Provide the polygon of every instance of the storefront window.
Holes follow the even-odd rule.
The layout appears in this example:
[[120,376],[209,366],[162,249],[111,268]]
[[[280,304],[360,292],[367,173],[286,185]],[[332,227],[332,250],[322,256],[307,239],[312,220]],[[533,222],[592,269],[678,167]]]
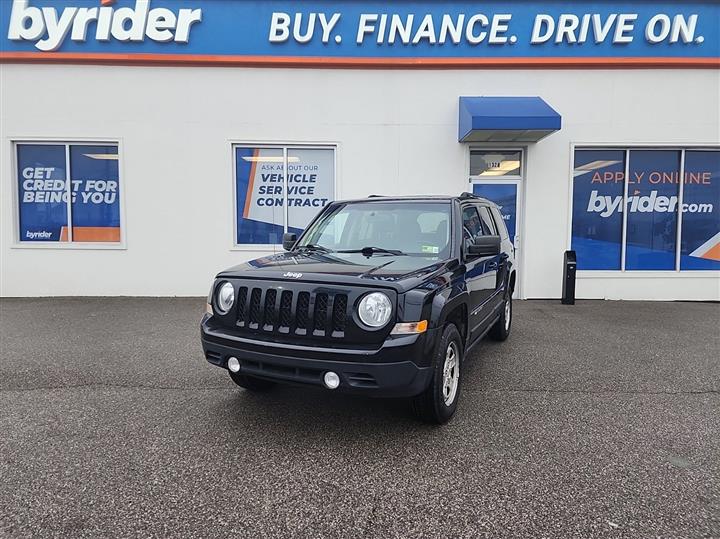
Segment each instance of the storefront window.
[[118,156],[117,147],[109,146],[84,146],[72,145],[70,149],[70,166],[73,189],[72,212],[72,236],[74,242],[120,242],[120,211],[118,171]]
[[625,270],[675,270],[679,182],[680,168],[680,152],[672,150],[630,150],[627,204],[627,225]]
[[236,170],[236,244],[276,244],[281,243],[284,230],[284,154],[282,148],[266,148],[238,147],[235,150]]
[[[335,170],[335,148],[299,147],[259,147],[238,146],[234,147],[235,158],[236,210],[236,245],[273,245],[281,243],[284,231],[301,233],[314,216],[334,198]],[[286,188],[287,192],[287,214],[286,209]]]
[[686,151],[685,156],[685,179],[683,197],[680,270],[720,270],[720,151]]
[[18,143],[16,147],[17,153],[19,217],[19,231],[18,238],[20,242],[71,243],[102,243],[117,244],[121,242],[120,201],[120,186],[118,156],[118,146],[111,144],[60,144]]
[[[577,252],[578,270],[663,270],[720,269],[720,221],[718,211],[720,203],[720,151],[649,149],[616,150],[594,149],[577,149],[574,154],[572,237],[572,248]],[[681,243],[677,242],[679,228],[681,232]],[[681,173],[683,156],[685,173]],[[681,187],[680,176],[685,179]]]
[[601,270],[619,270],[621,266],[622,236],[623,223],[622,214],[622,203],[624,190],[625,152],[616,150],[579,150],[575,152],[572,235],[572,248],[576,251],[578,260],[578,269]]

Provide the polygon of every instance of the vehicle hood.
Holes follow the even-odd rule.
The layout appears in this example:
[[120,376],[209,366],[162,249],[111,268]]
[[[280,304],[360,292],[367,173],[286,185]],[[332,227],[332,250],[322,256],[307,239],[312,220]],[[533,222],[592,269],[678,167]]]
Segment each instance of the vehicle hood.
[[377,254],[367,257],[360,253],[298,253],[285,252],[253,260],[221,272],[217,277],[296,281],[326,283],[351,284],[366,286],[392,287],[400,292],[414,288],[430,277],[442,271],[447,265],[447,261],[432,257],[400,256]]

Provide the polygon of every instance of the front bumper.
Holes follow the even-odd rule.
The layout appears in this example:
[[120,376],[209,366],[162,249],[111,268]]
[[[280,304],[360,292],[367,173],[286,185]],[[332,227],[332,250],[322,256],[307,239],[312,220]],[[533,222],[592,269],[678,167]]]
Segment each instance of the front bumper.
[[219,327],[212,324],[210,316],[204,316],[201,326],[202,347],[207,361],[216,366],[226,368],[228,357],[235,357],[240,361],[241,369],[239,373],[278,382],[323,387],[323,376],[328,371],[336,372],[342,381],[336,391],[380,397],[407,397],[419,394],[428,387],[432,373],[432,353],[436,330],[429,330],[423,334],[388,338],[378,350],[337,348],[333,349],[305,346],[289,345],[237,337]]

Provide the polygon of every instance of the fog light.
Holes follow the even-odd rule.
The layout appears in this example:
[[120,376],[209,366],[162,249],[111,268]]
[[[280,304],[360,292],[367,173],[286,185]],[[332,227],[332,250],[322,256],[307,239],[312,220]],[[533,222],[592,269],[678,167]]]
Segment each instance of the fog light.
[[227,362],[227,366],[228,368],[231,372],[236,373],[240,371],[240,364],[239,360],[235,357],[230,357]]
[[337,373],[331,371],[327,371],[324,376],[324,383],[328,389],[336,389],[340,384],[340,379]]

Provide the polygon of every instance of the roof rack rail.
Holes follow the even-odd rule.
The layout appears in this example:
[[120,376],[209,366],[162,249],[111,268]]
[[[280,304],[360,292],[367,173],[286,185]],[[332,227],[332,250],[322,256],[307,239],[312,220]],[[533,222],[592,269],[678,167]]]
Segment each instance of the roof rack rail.
[[370,196],[369,194],[367,198],[381,198],[385,196],[383,195],[371,194]]
[[472,193],[466,192],[464,192],[460,194],[459,199],[474,199],[481,198],[476,195]]

